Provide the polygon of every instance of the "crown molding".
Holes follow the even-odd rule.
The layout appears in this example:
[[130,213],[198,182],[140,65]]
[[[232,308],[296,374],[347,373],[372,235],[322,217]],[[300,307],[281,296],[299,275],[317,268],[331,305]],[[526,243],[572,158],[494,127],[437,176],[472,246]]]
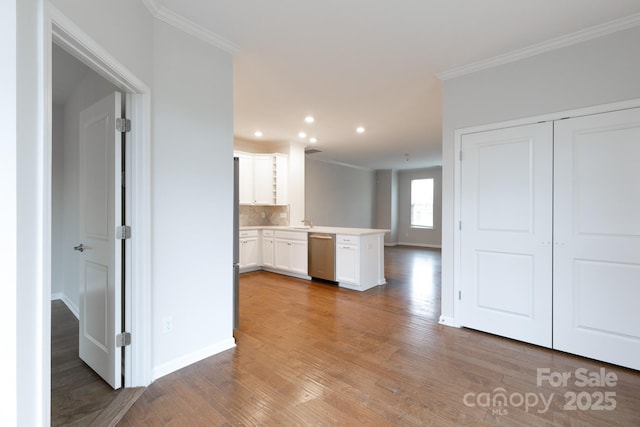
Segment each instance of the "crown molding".
[[235,54],[240,50],[239,46],[207,29],[189,20],[183,16],[174,12],[163,5],[158,5],[157,0],[142,0],[142,2],[154,18],[164,22],[184,32],[193,36],[226,52],[231,54]]
[[436,77],[441,80],[446,80],[509,63],[579,43],[635,27],[640,25],[640,13],[639,13],[594,26],[562,36],[516,50],[458,67],[436,74]]

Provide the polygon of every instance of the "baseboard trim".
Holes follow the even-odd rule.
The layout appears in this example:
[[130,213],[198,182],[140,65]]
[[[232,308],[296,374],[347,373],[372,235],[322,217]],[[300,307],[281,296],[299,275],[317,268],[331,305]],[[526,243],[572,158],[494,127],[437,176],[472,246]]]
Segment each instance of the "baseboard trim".
[[437,249],[441,249],[441,245],[423,244],[419,243],[407,242],[399,242],[398,241],[397,246],[408,246],[421,247]]
[[439,324],[445,325],[450,327],[461,328],[461,325],[460,325],[455,321],[453,317],[445,316],[440,316],[439,320]]
[[191,353],[185,355],[153,368],[153,381],[204,359],[235,347],[236,345],[234,338],[230,338],[225,340]]
[[64,303],[77,319],[79,319],[79,311],[78,307],[74,305],[64,293],[55,293],[51,294],[51,301],[57,300],[61,300]]

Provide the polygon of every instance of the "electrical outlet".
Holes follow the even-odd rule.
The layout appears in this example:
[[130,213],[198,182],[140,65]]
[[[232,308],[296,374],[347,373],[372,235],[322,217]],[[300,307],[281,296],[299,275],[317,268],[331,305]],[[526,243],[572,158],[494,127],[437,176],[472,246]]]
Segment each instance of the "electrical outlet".
[[285,212],[281,212],[280,214],[280,218],[287,218],[287,213]]
[[261,212],[261,218],[264,219],[266,218],[266,214],[263,210],[263,212]]
[[162,332],[166,334],[167,333],[172,332],[174,329],[174,321],[173,316],[165,316],[162,321]]

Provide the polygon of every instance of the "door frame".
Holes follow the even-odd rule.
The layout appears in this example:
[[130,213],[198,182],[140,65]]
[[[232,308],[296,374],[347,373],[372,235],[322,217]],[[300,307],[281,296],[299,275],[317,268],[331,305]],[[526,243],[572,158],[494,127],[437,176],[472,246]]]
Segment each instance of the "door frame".
[[[44,118],[43,169],[43,220],[44,250],[43,301],[51,301],[51,193],[52,171],[51,159],[52,145],[52,107],[51,103],[52,83],[52,43],[58,45],[120,89],[127,99],[127,114],[134,124],[128,140],[128,160],[127,185],[129,197],[128,215],[132,233],[125,261],[127,268],[127,284],[125,288],[125,329],[133,335],[132,345],[125,347],[124,363],[125,387],[147,386],[152,382],[151,327],[151,177],[150,158],[150,88],[119,62],[55,7],[47,1],[44,11],[43,52],[44,56],[44,72],[42,89]],[[42,349],[44,417],[48,417],[50,412],[50,392],[51,322],[50,309],[45,304],[43,311],[44,336]]]
[[440,323],[451,327],[462,327],[461,314],[462,307],[459,297],[461,290],[461,274],[462,270],[461,255],[461,232],[460,228],[461,214],[462,164],[461,155],[462,139],[463,135],[531,124],[597,114],[640,107],[640,98],[637,98],[618,102],[562,111],[523,118],[457,129],[454,132],[454,148],[455,160],[453,164],[454,188],[454,216],[453,220],[454,228],[453,253],[453,317],[441,316]]

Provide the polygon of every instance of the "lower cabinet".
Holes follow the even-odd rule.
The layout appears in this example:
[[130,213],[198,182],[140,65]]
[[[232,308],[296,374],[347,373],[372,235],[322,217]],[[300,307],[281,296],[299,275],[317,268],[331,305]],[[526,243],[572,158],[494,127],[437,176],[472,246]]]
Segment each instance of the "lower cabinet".
[[359,265],[360,258],[359,247],[359,240],[351,236],[337,236],[336,247],[336,281],[342,284],[347,284],[358,285],[359,283],[360,270]]
[[261,261],[259,257],[259,241],[258,230],[247,230],[240,232],[239,247],[239,269],[246,271],[252,269],[258,269],[261,265]]
[[340,287],[362,291],[386,283],[384,276],[384,259],[383,234],[375,235],[363,235],[359,236],[338,234],[336,237],[336,279]]
[[308,254],[307,237],[307,232],[276,231],[274,238],[274,263],[273,267],[276,269],[301,275],[307,275]]
[[274,234],[273,230],[263,230],[262,241],[262,266],[267,267],[274,267]]

